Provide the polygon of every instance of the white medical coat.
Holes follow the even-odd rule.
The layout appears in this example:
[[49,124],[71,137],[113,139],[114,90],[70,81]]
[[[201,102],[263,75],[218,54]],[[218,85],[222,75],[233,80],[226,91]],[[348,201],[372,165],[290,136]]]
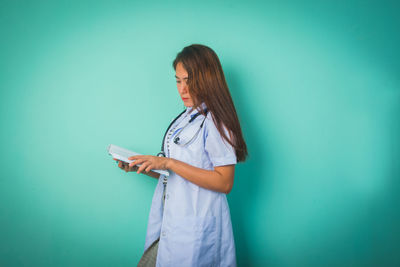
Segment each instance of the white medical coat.
[[[226,194],[213,191],[200,187],[183,178],[171,171],[167,182],[164,212],[162,206],[163,182],[163,175],[159,179],[153,197],[148,221],[145,250],[159,237],[159,243],[156,266],[171,266],[175,267],[184,266],[236,266],[235,246],[229,209]],[[199,111],[193,110],[190,114],[191,108],[187,108],[186,112],[180,116],[170,128],[165,139],[164,148],[167,157],[173,158],[203,169],[211,170],[217,166],[236,164],[236,156],[233,147],[223,140],[216,127],[209,111],[202,128],[197,137],[187,146],[181,147],[174,143],[173,139],[180,128],[187,124],[191,117]],[[204,119],[204,115],[200,115],[183,130],[180,135],[181,144],[184,144],[193,137]]]

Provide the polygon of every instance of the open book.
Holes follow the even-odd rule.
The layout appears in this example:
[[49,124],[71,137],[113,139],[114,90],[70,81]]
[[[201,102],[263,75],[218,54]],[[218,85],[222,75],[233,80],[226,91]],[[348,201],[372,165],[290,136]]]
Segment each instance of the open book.
[[[112,144],[110,144],[107,149],[108,153],[114,158],[124,162],[129,163],[133,162],[133,160],[128,160],[129,157],[137,155],[141,155],[141,154],[122,148]],[[154,172],[158,173],[162,175],[169,176],[169,172],[166,170],[151,170]],[[140,163],[139,165],[136,166],[140,166]]]

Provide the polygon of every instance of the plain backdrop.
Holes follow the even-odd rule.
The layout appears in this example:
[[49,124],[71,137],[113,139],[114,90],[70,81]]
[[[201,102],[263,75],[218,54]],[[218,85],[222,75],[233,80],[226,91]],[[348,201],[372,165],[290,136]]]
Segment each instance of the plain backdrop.
[[239,266],[400,266],[400,260],[400,160],[400,64],[399,5],[397,1],[236,1],[44,1],[0,0],[0,266],[135,266],[143,252],[148,214],[156,181],[146,176],[122,172],[105,150],[112,143],[141,153],[154,155],[159,152],[163,134],[170,121],[185,108],[177,92],[172,61],[183,47],[195,43],[205,44],[213,48],[220,58],[249,149],[249,160],[237,165],[233,190],[228,196],[234,231]]

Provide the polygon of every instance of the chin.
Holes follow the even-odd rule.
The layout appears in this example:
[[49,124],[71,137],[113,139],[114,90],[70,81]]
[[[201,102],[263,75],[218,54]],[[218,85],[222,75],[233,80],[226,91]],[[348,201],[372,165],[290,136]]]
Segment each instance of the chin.
[[191,107],[194,105],[190,103],[184,103],[184,106],[187,107]]

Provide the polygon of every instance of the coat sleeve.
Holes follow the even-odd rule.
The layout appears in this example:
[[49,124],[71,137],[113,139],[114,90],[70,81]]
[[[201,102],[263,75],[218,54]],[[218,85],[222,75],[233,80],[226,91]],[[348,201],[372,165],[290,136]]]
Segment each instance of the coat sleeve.
[[[223,139],[218,130],[209,112],[205,124],[206,129],[205,130],[205,151],[214,167],[228,165],[236,164],[237,160],[235,150],[228,142]],[[228,130],[224,127],[225,132],[229,138]]]

